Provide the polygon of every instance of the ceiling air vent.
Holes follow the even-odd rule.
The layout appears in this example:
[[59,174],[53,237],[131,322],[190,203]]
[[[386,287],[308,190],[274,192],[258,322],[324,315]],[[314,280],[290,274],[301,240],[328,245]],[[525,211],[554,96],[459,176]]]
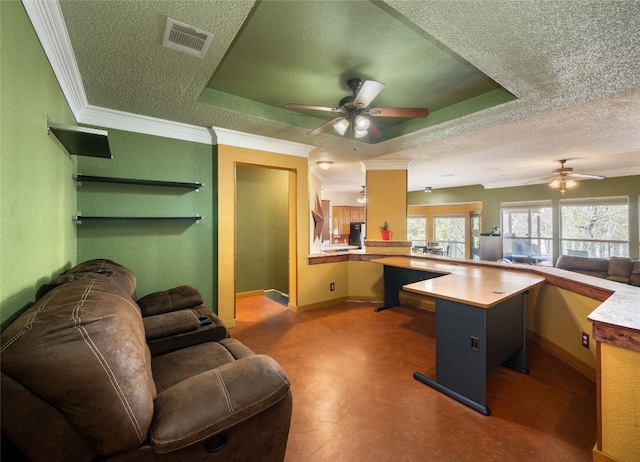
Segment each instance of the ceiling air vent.
[[213,34],[196,28],[192,26],[179,22],[167,17],[167,23],[163,40],[163,46],[168,48],[195,56],[200,58],[204,57],[213,38]]

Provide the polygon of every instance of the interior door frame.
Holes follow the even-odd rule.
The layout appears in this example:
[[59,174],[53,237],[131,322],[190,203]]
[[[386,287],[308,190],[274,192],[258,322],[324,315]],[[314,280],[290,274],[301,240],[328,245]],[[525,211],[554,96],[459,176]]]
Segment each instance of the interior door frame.
[[236,164],[257,166],[287,170],[289,175],[289,308],[295,310],[299,302],[299,263],[300,246],[307,244],[307,239],[301,240],[301,230],[309,231],[303,225],[300,198],[304,199],[308,183],[307,179],[308,163],[306,158],[232,146],[218,145],[218,223],[216,228],[218,245],[218,301],[217,312],[223,322],[229,327],[237,326],[236,309],[236,285],[235,280],[236,270],[235,266],[236,248],[235,236],[236,230],[236,185],[235,172]]

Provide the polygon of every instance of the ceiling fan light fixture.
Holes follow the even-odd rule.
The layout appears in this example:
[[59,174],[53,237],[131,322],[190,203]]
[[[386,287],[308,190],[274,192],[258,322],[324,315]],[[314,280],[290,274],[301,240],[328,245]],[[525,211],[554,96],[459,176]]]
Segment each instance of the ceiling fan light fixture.
[[572,188],[576,186],[577,186],[577,182],[571,179],[567,179],[565,183],[566,188]]
[[323,170],[327,170],[331,168],[334,162],[326,160],[322,160],[317,162],[316,163],[319,168]]
[[344,135],[349,126],[349,123],[347,119],[344,119],[334,125],[335,130],[341,135]]
[[428,108],[384,108],[378,107],[370,108],[371,103],[383,89],[385,85],[379,81],[367,80],[363,82],[358,78],[352,78],[347,81],[348,87],[352,90],[352,94],[341,98],[337,107],[332,107],[295,103],[284,104],[287,109],[299,109],[320,111],[345,114],[333,119],[307,132],[308,135],[316,135],[333,126],[339,136],[345,136],[349,130],[348,137],[353,139],[368,136],[373,140],[379,138],[382,134],[368,116],[379,117],[412,118],[428,116],[429,112]]
[[361,138],[367,135],[368,134],[367,130],[361,130],[356,127],[355,132],[355,138]]
[[370,124],[370,120],[367,118],[361,115],[357,115],[355,118],[355,126],[357,130],[360,130],[365,131],[369,128]]
[[555,179],[548,185],[552,188],[556,188],[556,189],[560,187],[561,186],[561,182],[557,179]]

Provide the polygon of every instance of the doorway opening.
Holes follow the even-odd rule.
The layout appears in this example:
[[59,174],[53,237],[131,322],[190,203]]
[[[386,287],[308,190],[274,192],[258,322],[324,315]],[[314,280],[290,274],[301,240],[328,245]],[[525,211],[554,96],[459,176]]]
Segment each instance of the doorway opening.
[[245,164],[236,164],[236,224],[235,228],[236,237],[235,268],[236,294],[254,293],[262,290],[266,296],[288,306],[290,280],[289,276],[290,250],[290,174],[288,170],[265,166]]

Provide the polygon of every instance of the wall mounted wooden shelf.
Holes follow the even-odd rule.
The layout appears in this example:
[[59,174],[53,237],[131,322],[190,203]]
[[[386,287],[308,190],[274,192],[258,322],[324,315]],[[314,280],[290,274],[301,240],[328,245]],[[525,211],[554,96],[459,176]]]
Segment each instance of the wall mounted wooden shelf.
[[112,157],[108,141],[108,132],[104,130],[53,123],[47,120],[48,134],[53,134],[70,155],[78,155],[102,158],[111,159]]
[[192,221],[197,223],[205,217],[199,215],[174,217],[166,216],[168,217],[160,216],[86,216],[81,214],[81,212],[77,212],[72,218],[76,224],[80,224],[84,221],[158,221]]
[[200,188],[205,186],[204,183],[196,182],[177,182],[173,181],[151,180],[127,178],[110,177],[86,175],[78,173],[72,175],[75,180],[77,185],[80,186],[82,182],[95,182],[108,183],[127,184],[166,187],[172,187],[192,189],[198,192]]

